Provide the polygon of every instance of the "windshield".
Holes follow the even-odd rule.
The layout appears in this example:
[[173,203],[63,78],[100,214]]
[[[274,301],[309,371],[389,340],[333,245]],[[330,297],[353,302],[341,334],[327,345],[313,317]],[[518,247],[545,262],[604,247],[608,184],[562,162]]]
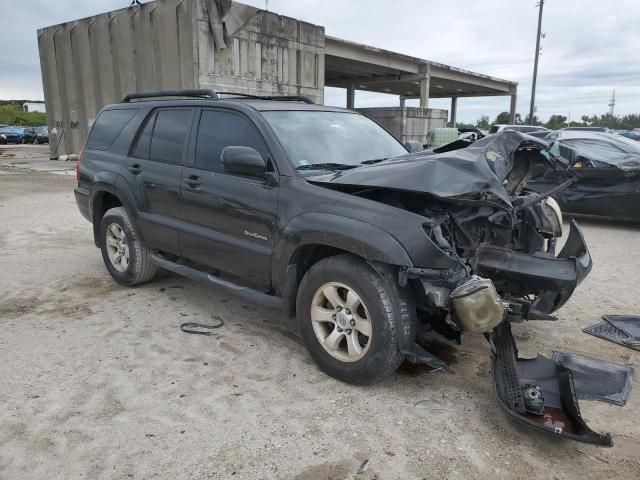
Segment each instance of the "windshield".
[[340,166],[352,167],[408,154],[406,148],[380,126],[363,115],[347,112],[305,111],[267,111],[262,113],[277,135],[294,167],[300,169],[312,169],[315,165],[320,170],[330,170]]

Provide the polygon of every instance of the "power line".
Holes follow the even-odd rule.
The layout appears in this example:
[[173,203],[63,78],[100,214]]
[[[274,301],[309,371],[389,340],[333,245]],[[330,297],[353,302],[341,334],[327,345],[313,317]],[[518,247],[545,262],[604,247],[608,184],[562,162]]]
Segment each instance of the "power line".
[[534,61],[534,67],[531,96],[530,113],[529,119],[530,125],[534,125],[535,99],[537,76],[539,55],[540,53],[540,42],[542,35],[541,31],[543,14],[544,0],[540,0],[538,5],[539,9],[539,15],[537,32],[536,41],[536,47]]

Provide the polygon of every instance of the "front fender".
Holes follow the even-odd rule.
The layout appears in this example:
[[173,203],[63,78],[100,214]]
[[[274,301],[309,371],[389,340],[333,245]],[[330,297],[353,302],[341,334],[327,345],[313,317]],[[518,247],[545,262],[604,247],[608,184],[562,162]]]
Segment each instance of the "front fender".
[[368,261],[374,261],[394,265],[411,267],[413,264],[407,252],[395,238],[387,232],[373,225],[357,220],[327,213],[310,212],[298,216],[289,222],[281,233],[274,252],[274,285],[283,285],[286,271],[296,251],[301,247],[314,244],[332,247],[352,253],[361,257]]

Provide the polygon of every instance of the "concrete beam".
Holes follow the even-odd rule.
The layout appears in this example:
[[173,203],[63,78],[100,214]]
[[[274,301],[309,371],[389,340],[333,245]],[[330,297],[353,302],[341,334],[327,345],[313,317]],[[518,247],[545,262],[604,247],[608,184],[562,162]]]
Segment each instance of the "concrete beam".
[[401,139],[402,143],[406,143],[406,125],[407,121],[406,110],[406,101],[405,97],[401,96],[400,98],[401,116]]
[[515,93],[511,95],[510,110],[510,124],[515,124],[516,109],[517,99],[517,93],[516,95]]
[[430,80],[430,76],[426,74],[426,77],[420,81],[420,108],[428,108],[429,102]]
[[452,127],[456,128],[457,114],[457,102],[458,98],[456,97],[452,97],[451,100],[451,112],[450,110],[451,119],[450,121],[452,125]]
[[447,80],[467,84],[471,86],[478,86],[490,90],[494,90],[498,92],[503,92],[504,95],[509,95],[513,87],[513,82],[500,81],[490,78],[478,75],[474,75],[463,72],[443,68],[435,66],[431,66],[431,74],[432,78],[436,79]]
[[353,109],[355,108],[354,103],[355,105],[355,85],[350,83],[347,87],[346,98],[346,105],[347,109]]

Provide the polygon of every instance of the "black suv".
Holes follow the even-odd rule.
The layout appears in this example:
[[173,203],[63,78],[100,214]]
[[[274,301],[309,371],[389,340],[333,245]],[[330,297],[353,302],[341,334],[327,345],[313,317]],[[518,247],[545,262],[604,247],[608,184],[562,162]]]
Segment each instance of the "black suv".
[[106,107],[98,116],[78,163],[77,203],[83,215],[93,223],[94,236],[110,274],[119,284],[134,285],[151,280],[159,267],[229,290],[247,300],[282,309],[286,318],[301,335],[313,359],[327,374],[351,383],[371,383],[394,371],[404,359],[445,370],[450,367],[424,347],[423,338],[433,335],[458,343],[463,331],[485,333],[493,342],[495,376],[500,402],[519,416],[523,391],[511,387],[517,382],[515,349],[510,347],[509,322],[545,318],[564,304],[591,267],[591,258],[575,222],[560,256],[555,256],[556,240],[562,233],[562,215],[550,195],[530,192],[525,185],[533,169],[553,167],[566,176],[566,167],[537,139],[514,131],[488,136],[464,150],[439,154],[424,152],[412,153],[373,120],[348,110],[315,105],[303,97],[255,97],[198,90],[128,95],[122,103]]

